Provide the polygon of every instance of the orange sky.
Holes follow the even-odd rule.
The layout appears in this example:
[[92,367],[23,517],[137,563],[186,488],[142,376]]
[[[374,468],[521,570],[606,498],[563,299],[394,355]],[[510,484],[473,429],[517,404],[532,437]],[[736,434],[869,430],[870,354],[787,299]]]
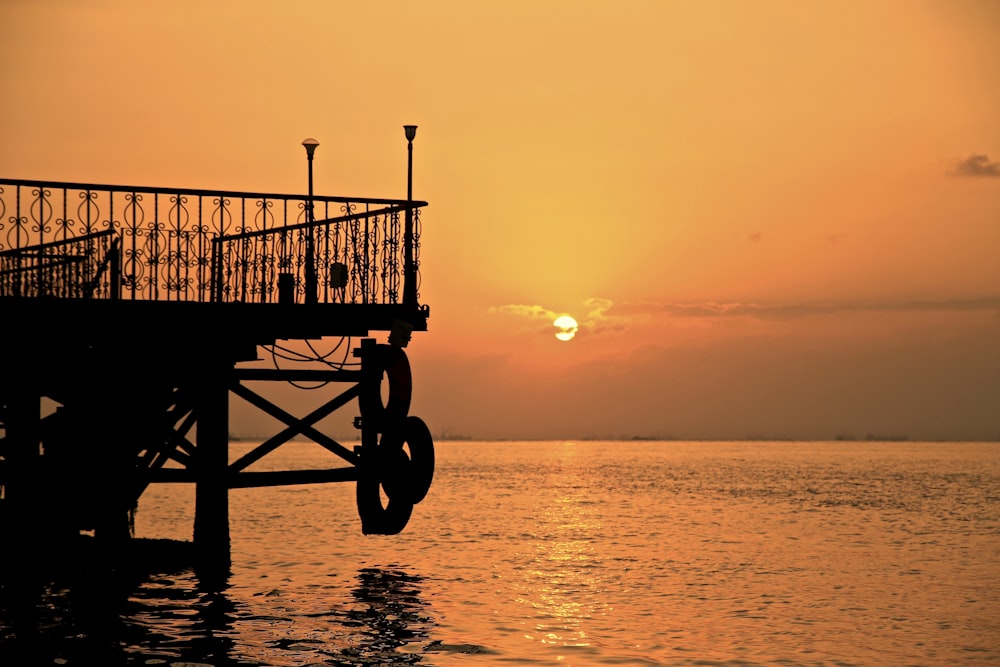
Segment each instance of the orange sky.
[[[431,202],[424,215],[422,301],[431,306],[430,332],[415,335],[408,349],[415,374],[413,409],[433,430],[487,438],[666,436],[683,438],[816,437],[878,433],[923,438],[1000,439],[1000,4],[992,0],[822,2],[604,1],[420,2],[7,0],[0,4],[0,174],[12,178],[279,192],[305,192],[304,137],[316,137],[315,184],[319,194],[404,197],[406,149],[401,125],[415,123],[414,197]],[[550,319],[565,311],[581,321],[580,334],[569,343],[555,340]],[[257,423],[237,407],[232,430],[253,432]]]

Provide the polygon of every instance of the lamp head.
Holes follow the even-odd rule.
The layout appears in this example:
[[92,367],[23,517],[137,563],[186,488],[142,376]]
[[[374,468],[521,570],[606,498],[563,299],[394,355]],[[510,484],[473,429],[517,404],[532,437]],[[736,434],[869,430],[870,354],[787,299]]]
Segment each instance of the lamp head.
[[405,136],[408,141],[413,141],[415,137],[417,126],[415,125],[404,125]]
[[316,149],[319,145],[318,141],[312,138],[306,138],[302,143],[306,150],[308,159],[312,159]]

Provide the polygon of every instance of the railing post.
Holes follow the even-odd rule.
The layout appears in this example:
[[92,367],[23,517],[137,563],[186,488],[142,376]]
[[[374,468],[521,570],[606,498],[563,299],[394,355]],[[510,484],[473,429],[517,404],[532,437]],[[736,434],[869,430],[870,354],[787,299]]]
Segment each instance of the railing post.
[[314,243],[314,232],[313,225],[314,221],[313,202],[313,159],[315,151],[319,144],[315,139],[309,138],[302,142],[307,152],[308,172],[307,232],[305,254],[305,303],[309,304],[317,302],[318,281],[317,276]]
[[217,237],[211,240],[211,266],[210,270],[211,274],[210,281],[210,299],[218,304],[222,302],[223,289],[222,284],[221,249],[220,251],[221,242]]
[[413,125],[405,125],[404,130],[407,141],[408,154],[407,165],[407,206],[405,215],[404,238],[404,271],[403,304],[407,306],[417,307],[417,300],[416,272],[414,264],[414,256],[412,184],[412,155],[413,141],[415,137],[417,126]]
[[312,304],[317,303],[318,284],[316,266],[313,232],[311,225],[308,230],[306,241],[305,270],[305,303]]
[[121,243],[119,238],[115,238],[111,244],[110,250],[111,256],[109,264],[110,272],[109,281],[110,279],[110,293],[109,298],[112,300],[119,300],[121,288]]

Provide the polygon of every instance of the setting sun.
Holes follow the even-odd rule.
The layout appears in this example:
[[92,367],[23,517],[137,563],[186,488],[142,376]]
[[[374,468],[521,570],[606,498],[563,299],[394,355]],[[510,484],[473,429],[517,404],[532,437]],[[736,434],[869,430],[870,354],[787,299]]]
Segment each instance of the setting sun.
[[574,338],[578,330],[578,323],[574,318],[568,315],[561,315],[554,320],[553,324],[557,331],[554,336],[561,341],[568,341]]

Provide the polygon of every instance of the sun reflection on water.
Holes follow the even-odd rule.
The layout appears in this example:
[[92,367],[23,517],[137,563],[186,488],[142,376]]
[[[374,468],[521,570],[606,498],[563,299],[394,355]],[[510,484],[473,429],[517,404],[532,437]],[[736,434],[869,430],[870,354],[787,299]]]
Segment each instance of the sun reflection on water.
[[[524,634],[525,639],[547,645],[580,648],[591,646],[591,639],[585,626],[586,622],[607,612],[606,605],[598,601],[605,583],[601,574],[600,561],[593,537],[601,533],[602,525],[588,493],[589,485],[570,469],[562,467],[558,483],[542,498],[537,527],[538,539],[534,542],[519,584],[522,589],[518,602],[531,608],[535,626]],[[569,441],[561,450],[562,463],[576,455]]]

